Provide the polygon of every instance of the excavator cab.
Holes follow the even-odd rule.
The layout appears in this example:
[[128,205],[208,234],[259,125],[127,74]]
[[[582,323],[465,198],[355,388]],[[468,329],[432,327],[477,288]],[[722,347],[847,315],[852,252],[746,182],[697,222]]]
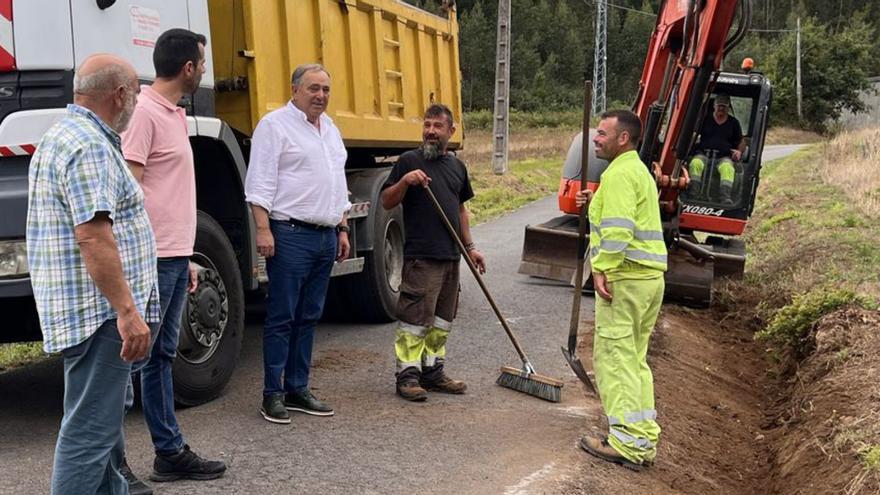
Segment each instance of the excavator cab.
[[[702,150],[701,154],[707,159],[703,168],[693,167],[689,170],[691,180],[690,185],[681,196],[683,214],[708,217],[736,219],[745,222],[754,207],[755,195],[761,167],[761,159],[766,131],[772,90],[769,83],[761,73],[742,74],[722,73],[718,78],[713,93],[706,102],[703,120],[713,118],[714,98],[717,94],[729,94],[731,102],[729,115],[739,121],[746,147],[740,160],[734,161],[721,156],[717,150]],[[712,221],[691,218],[691,223],[698,223],[710,232],[736,235],[742,232],[741,228],[719,222],[723,225],[712,227]],[[730,190],[724,191],[725,179],[729,179],[731,164],[733,169],[733,181]],[[693,151],[687,159],[688,164],[697,153]]]

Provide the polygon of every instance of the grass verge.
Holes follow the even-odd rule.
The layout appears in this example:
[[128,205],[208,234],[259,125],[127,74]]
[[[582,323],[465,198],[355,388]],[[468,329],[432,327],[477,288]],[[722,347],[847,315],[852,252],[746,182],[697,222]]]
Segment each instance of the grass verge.
[[42,359],[46,356],[43,352],[42,347],[42,342],[27,342],[29,343],[0,344],[0,371],[17,367]]

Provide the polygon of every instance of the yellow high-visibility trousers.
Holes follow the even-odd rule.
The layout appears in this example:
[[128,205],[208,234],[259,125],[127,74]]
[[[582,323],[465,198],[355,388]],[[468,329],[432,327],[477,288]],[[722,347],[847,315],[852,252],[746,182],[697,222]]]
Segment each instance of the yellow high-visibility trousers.
[[595,304],[596,324],[593,357],[594,372],[602,404],[609,423],[608,442],[617,451],[632,462],[640,463],[654,460],[661,429],[656,421],[656,415],[652,374],[646,360],[650,337],[657,319],[662,302],[664,290],[664,279],[661,274],[658,278],[643,280],[624,279],[611,282],[612,303],[598,297]]

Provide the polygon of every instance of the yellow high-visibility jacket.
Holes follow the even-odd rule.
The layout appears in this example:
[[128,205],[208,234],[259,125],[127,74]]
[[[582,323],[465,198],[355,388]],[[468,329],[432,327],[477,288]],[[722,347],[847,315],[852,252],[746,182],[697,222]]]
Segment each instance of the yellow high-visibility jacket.
[[654,179],[635,151],[628,151],[615,158],[601,176],[600,185],[589,206],[590,239],[590,259],[592,272],[604,273],[609,281],[624,279],[649,279],[661,277],[667,268],[667,251],[663,238],[657,189]]

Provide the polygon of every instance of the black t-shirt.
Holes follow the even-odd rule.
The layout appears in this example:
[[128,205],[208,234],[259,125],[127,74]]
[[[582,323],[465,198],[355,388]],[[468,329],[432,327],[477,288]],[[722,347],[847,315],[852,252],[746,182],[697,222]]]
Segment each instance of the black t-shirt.
[[700,142],[697,147],[697,151],[705,153],[709,150],[717,150],[720,157],[730,157],[732,149],[736,149],[742,140],[743,136],[739,120],[729,115],[723,124],[718,124],[712,114],[706,116],[702,125],[700,135]]
[[[461,232],[459,211],[460,205],[474,196],[465,165],[455,155],[448,153],[434,160],[425,159],[420,150],[411,150],[400,156],[387,180],[382,187],[383,190],[395,184],[407,173],[420,168],[431,179],[430,187],[459,236]],[[459,260],[460,252],[455,242],[450,236],[442,220],[424,189],[419,186],[409,186],[402,201],[405,232],[404,256],[409,259],[416,258],[425,258],[441,260]]]

